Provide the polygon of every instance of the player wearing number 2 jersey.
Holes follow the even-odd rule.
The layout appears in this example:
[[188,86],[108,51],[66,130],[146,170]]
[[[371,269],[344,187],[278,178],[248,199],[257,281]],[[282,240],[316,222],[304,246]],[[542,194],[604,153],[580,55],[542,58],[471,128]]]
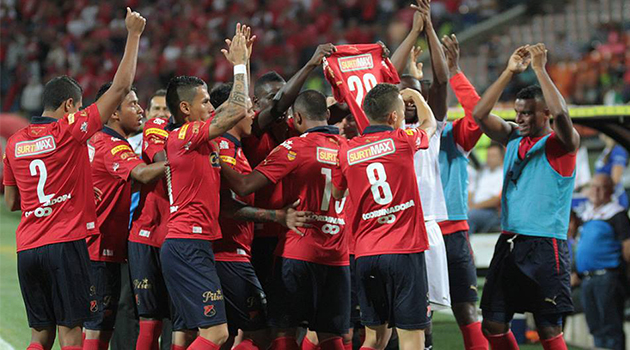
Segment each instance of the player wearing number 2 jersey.
[[85,239],[95,228],[96,216],[86,141],[100,129],[130,90],[135,73],[139,40],[146,21],[138,14],[127,9],[126,25],[128,34],[124,55],[111,87],[96,103],[81,111],[82,101],[82,89],[75,80],[66,76],[54,78],[45,85],[43,96],[44,112],[42,117],[33,117],[29,126],[19,131],[8,140],[4,162],[5,201],[11,210],[22,209],[22,218],[16,234],[18,253],[18,277],[27,312],[29,325],[32,329],[32,345],[28,348],[39,349],[52,347],[58,325],[60,341],[64,350],[81,348],[81,326],[90,313],[89,259]]
[[355,208],[354,222],[349,224],[354,230],[357,281],[362,323],[366,326],[366,337],[363,347],[375,349],[383,348],[389,337],[388,327],[397,327],[401,349],[422,349],[424,335],[422,331],[429,323],[428,291],[424,252],[428,247],[427,235],[422,218],[423,214],[413,166],[413,157],[417,150],[427,148],[431,136],[435,133],[436,123],[429,108],[419,93],[411,90],[403,90],[402,95],[415,101],[422,122],[417,129],[399,130],[404,121],[405,104],[396,86],[389,84],[379,84],[367,94],[363,106],[371,125],[364,130],[364,135],[356,137],[341,147],[339,154],[339,166],[334,177],[334,196],[339,199],[348,188],[349,197]]
[[303,133],[300,137],[291,138],[273,150],[267,158],[248,175],[241,175],[223,165],[223,172],[233,191],[242,196],[247,195],[266,185],[282,180],[283,199],[286,205],[300,199],[297,209],[311,212],[311,227],[305,228],[301,232],[287,231],[282,234],[275,254],[277,258],[269,292],[269,324],[276,329],[272,349],[297,349],[296,329],[302,321],[307,321],[309,329],[317,332],[322,349],[343,349],[342,335],[347,332],[350,312],[350,276],[347,244],[344,234],[344,221],[340,214],[343,204],[332,199],[332,171],[335,166],[339,146],[345,142],[335,127],[326,125],[329,114],[324,96],[315,90],[308,90],[299,95],[293,106],[296,130]]

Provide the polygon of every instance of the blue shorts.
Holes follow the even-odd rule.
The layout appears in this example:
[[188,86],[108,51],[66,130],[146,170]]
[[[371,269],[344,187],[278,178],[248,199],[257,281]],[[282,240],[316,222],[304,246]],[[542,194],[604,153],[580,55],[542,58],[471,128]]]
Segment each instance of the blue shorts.
[[226,310],[229,330],[231,335],[236,335],[239,329],[246,331],[255,331],[267,328],[266,319],[266,307],[267,305],[266,296],[256,275],[253,266],[248,262],[231,262],[217,261],[216,264],[217,273],[221,281],[226,303]]
[[223,291],[217,273],[211,241],[188,239],[166,239],[161,247],[160,254],[162,265],[162,270],[167,289],[174,307],[173,319],[173,330],[179,330],[205,328],[225,323],[227,322]]
[[430,313],[428,293],[428,285],[424,252],[408,254],[390,254],[360,257],[356,259],[356,266],[359,300],[361,311],[361,322],[366,326],[375,326],[387,324],[391,327],[409,330],[426,329],[430,323]]
[[169,300],[162,272],[160,256],[160,248],[140,243],[132,242],[128,242],[128,251],[129,271],[137,309],[139,317],[160,319],[169,317]]
[[95,294],[96,304],[92,303],[90,310],[93,316],[85,322],[84,327],[89,330],[101,330],[110,331],[114,329],[121,287],[121,263],[94,261],[90,261],[92,286],[90,288],[91,293]]
[[36,248],[21,251],[17,253],[17,268],[20,287],[26,309],[29,327],[37,329],[59,325],[71,328],[82,325],[91,315],[90,310],[90,264],[86,241],[82,239],[75,241],[51,244]]
[[473,254],[469,240],[468,231],[460,231],[449,234],[443,235],[447,255],[450,293],[452,304],[463,303],[476,303],[478,299],[476,266],[475,268]]
[[269,323],[271,327],[280,328],[295,328],[307,322],[309,329],[316,332],[328,333],[340,335],[347,333],[349,324],[350,310],[350,271],[349,266],[332,266],[292,259],[277,257],[275,264],[269,294]]
[[570,284],[570,263],[568,249],[566,241],[552,238],[506,234],[502,234],[497,242],[484,287],[481,303],[484,319],[502,323],[510,323],[514,313],[532,312],[535,317],[543,322],[550,319],[554,322],[561,321],[562,316],[573,311]]

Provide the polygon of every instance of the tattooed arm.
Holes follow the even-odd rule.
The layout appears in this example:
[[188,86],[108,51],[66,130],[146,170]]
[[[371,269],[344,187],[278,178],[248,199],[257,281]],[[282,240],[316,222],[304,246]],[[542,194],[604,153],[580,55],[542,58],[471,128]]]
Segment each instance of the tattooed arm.
[[[213,139],[225,133],[233,127],[246,116],[247,110],[251,104],[248,94],[248,89],[246,69],[241,70],[243,71],[235,72],[233,88],[227,101],[217,108],[215,115],[209,126],[209,139]],[[240,23],[237,25],[236,34],[230,43],[228,50],[222,50],[226,58],[235,66],[246,65],[248,61],[247,39],[244,34],[248,29],[245,25],[241,27]]]

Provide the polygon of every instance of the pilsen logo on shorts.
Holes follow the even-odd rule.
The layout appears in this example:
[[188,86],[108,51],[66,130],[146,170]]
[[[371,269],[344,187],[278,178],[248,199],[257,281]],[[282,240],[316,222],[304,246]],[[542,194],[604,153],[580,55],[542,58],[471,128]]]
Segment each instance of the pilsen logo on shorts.
[[49,135],[38,139],[28,141],[24,141],[16,143],[15,148],[15,158],[37,155],[47,153],[56,150],[56,144],[53,136]]
[[347,151],[348,164],[351,165],[374,159],[385,156],[389,154],[395,153],[396,149],[393,139],[390,138],[362,146],[351,149]]
[[374,66],[373,60],[371,54],[364,54],[360,55],[343,57],[339,57],[338,60],[339,67],[342,72],[349,72],[368,69],[372,69]]

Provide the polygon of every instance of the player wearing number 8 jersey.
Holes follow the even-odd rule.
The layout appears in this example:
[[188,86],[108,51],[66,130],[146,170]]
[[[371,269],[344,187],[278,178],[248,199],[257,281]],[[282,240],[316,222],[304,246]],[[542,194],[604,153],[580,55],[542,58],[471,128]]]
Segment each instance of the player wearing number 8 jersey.
[[275,254],[280,259],[276,260],[269,293],[269,324],[276,329],[272,349],[297,349],[296,328],[304,321],[308,322],[309,329],[317,332],[322,349],[343,349],[342,334],[347,333],[350,311],[350,279],[348,249],[343,230],[345,223],[340,214],[343,204],[332,199],[332,171],[336,164],[338,147],[345,142],[336,127],[326,125],[329,114],[324,96],[317,91],[309,90],[299,95],[293,106],[296,130],[304,134],[299,137],[291,138],[275,148],[267,158],[248,175],[241,175],[224,165],[222,171],[234,192],[241,196],[247,195],[266,185],[282,180],[283,200],[287,204],[300,200],[297,210],[310,211],[311,227],[304,228],[301,232],[287,231],[281,235]]
[[363,107],[370,122],[363,135],[354,138],[340,148],[339,167],[333,177],[335,198],[340,198],[347,189],[356,212],[352,223],[348,223],[354,230],[357,281],[362,323],[366,326],[366,337],[363,349],[383,349],[389,337],[388,327],[397,327],[401,349],[422,349],[424,335],[421,330],[429,324],[428,290],[424,256],[428,243],[418,189],[414,174],[413,159],[415,151],[428,148],[430,137],[435,133],[436,123],[430,110],[419,93],[411,90],[404,90],[401,94],[414,100],[419,111],[420,123],[419,128],[404,130],[400,129],[404,121],[405,104],[396,86],[389,84],[379,84],[367,94]]
[[18,253],[18,275],[32,333],[30,349],[52,348],[57,327],[61,345],[64,350],[81,348],[81,326],[90,313],[89,259],[85,239],[95,228],[96,216],[86,141],[100,129],[130,90],[135,73],[139,40],[145,24],[145,18],[127,8],[126,24],[128,35],[124,55],[110,89],[94,104],[81,111],[82,101],[82,89],[75,80],[66,76],[54,78],[45,85],[43,96],[44,111],[43,116],[33,117],[29,126],[19,131],[8,140],[4,162],[5,201],[11,210],[22,209],[22,218],[16,234]]

